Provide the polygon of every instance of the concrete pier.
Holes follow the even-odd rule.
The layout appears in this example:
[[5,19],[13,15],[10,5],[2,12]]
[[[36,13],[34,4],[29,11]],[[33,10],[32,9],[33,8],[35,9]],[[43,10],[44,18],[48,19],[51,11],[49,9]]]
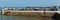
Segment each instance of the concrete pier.
[[46,13],[45,15],[43,11],[3,11],[3,13],[1,14],[5,15],[16,16],[45,16],[52,17],[50,16],[54,15],[54,13],[58,12],[56,11],[45,11]]
[[45,15],[43,10],[37,10],[39,11],[29,9],[25,10],[27,9],[22,10],[24,9],[20,9],[10,8],[12,9],[8,8],[4,8],[2,11],[2,15],[6,15],[15,16],[46,16],[50,17],[55,14],[53,13],[57,13],[56,12],[60,14],[60,11],[45,11],[46,14]]

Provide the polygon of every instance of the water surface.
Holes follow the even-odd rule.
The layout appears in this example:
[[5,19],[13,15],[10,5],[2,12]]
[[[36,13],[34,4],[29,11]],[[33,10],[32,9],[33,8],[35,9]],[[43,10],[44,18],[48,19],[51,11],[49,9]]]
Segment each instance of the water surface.
[[40,20],[40,17],[31,17],[19,16],[4,16],[3,15],[1,19],[1,16],[0,14],[0,20],[36,20]]

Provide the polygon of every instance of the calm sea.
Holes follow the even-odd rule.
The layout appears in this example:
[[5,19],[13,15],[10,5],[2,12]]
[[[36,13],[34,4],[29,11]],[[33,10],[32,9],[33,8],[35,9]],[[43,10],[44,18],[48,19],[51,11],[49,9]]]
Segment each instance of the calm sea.
[[30,17],[18,16],[4,16],[0,15],[0,20],[40,20],[40,17]]

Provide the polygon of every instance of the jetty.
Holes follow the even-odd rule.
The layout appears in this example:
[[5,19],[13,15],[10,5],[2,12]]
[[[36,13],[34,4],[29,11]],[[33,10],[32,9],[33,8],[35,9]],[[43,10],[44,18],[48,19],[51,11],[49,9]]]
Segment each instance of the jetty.
[[2,11],[2,15],[6,15],[13,16],[45,16],[52,17],[50,16],[54,15],[54,13],[59,13],[60,15],[60,11],[59,10],[58,12],[56,7],[27,7],[25,8],[3,8]]

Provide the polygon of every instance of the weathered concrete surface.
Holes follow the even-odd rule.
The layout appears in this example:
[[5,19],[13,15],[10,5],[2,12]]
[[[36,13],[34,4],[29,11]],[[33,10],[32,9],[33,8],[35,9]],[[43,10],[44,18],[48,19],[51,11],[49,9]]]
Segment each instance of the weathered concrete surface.
[[8,12],[10,13],[5,12],[4,15],[8,15],[19,16],[44,16],[51,17],[51,16],[55,14],[53,12],[51,13],[48,12],[45,14],[41,12]]
[[44,12],[46,13],[45,15],[43,11],[3,11],[2,14],[5,15],[17,16],[43,16],[52,17],[50,16],[55,15],[53,14],[57,12],[55,11],[48,11]]
[[[15,12],[6,13],[5,11],[4,15],[8,14],[6,15],[17,16],[40,16],[40,19],[36,19],[39,20],[52,20],[51,16],[54,15],[54,12],[49,12],[51,13],[47,12],[46,13],[44,16],[44,13],[38,12],[18,12],[17,13]],[[47,17],[44,17],[45,15]]]

